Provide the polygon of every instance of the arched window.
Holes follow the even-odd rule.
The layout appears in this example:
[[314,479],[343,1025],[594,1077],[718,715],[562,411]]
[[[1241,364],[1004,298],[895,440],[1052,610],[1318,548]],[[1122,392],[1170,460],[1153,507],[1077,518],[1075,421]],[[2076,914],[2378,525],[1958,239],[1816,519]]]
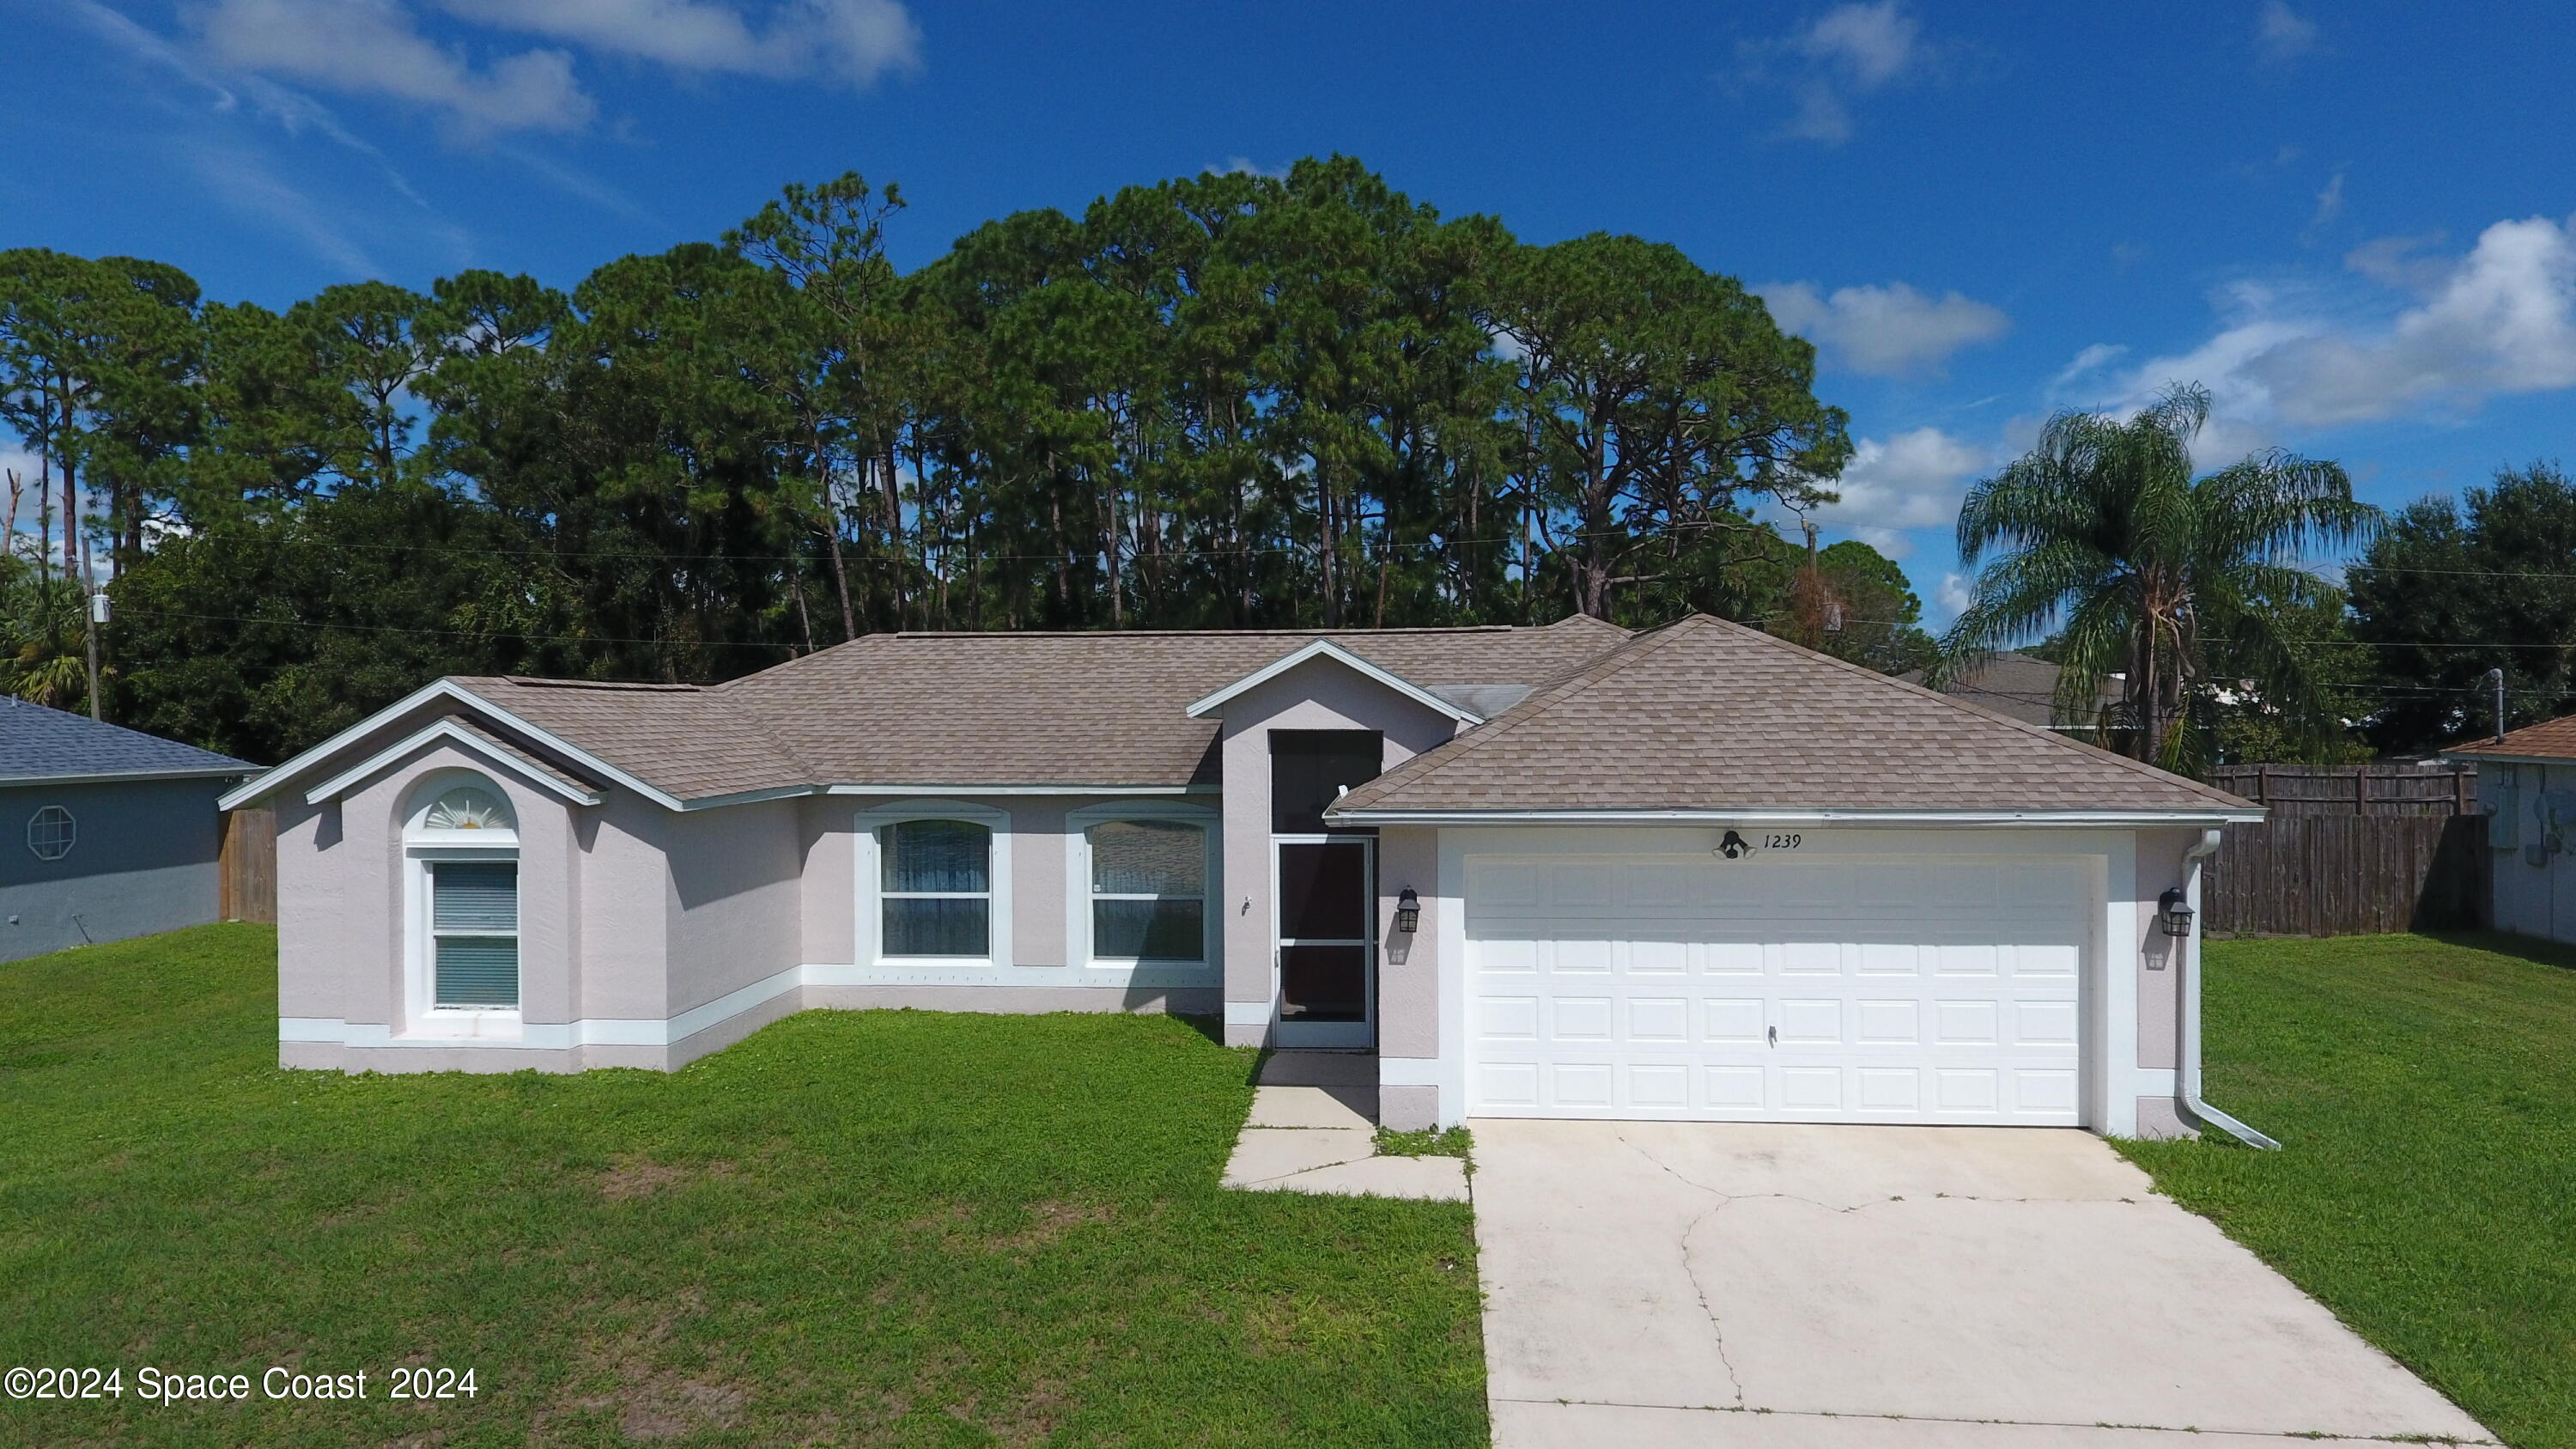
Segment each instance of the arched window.
[[869,808],[856,813],[856,961],[863,966],[932,973],[1012,967],[1012,821],[1007,810],[972,802],[926,798]]
[[437,1013],[515,1011],[520,1004],[520,931],[518,843],[514,818],[502,794],[486,782],[450,778],[427,789],[404,834],[417,907],[413,1003],[436,1019]]

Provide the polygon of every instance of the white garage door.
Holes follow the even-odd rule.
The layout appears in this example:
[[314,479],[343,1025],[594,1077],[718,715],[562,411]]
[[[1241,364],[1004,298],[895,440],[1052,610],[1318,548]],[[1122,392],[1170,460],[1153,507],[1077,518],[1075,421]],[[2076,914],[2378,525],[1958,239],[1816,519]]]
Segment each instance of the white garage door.
[[2069,1125],[2079,1122],[2079,973],[2090,889],[2076,861],[2041,857],[1822,857],[1810,849],[1768,849],[1737,861],[1710,856],[1471,857],[1467,872],[1469,1112],[1505,1116]]

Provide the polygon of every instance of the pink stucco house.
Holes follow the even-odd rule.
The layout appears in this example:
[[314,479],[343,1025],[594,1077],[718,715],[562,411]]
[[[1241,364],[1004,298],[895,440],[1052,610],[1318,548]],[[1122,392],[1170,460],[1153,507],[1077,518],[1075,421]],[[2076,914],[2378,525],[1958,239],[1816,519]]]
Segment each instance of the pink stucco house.
[[1367,631],[874,635],[718,687],[444,678],[232,793],[225,806],[270,803],[279,812],[281,1062],[338,1070],[675,1068],[803,1008],[1167,1011],[1221,1017],[1228,1042],[1371,1055],[1388,1124],[1410,1128],[1487,1115],[2077,1125],[2119,1135],[2179,1131],[2195,1122],[2197,871],[2225,824],[2261,818],[2246,801],[1714,618],[1634,634],[1585,618],[1543,627]]

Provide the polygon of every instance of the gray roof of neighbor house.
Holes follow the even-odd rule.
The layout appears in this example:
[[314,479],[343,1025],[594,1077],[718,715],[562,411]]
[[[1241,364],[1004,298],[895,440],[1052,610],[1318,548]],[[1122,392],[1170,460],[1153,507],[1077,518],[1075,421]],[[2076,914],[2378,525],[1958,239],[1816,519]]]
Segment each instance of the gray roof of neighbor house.
[[259,773],[260,767],[241,760],[9,696],[0,696],[0,785],[126,779],[242,777]]
[[2260,809],[2240,798],[1978,707],[1714,618],[1697,616],[1637,637],[1452,743],[1408,761],[1338,800],[1331,813],[1362,824],[1373,817],[1543,811],[2169,814],[2260,817]]
[[[1969,701],[2011,718],[2046,727],[2088,731],[2096,727],[2092,719],[2081,719],[2062,725],[2055,724],[2053,703],[2061,674],[2060,665],[2018,652],[1994,654],[1938,691],[1947,695]],[[1924,684],[1923,671],[1911,671],[1897,676],[1906,683]],[[2106,686],[2099,702],[2108,703],[2118,699],[2117,691]]]
[[619,685],[504,677],[462,677],[450,682],[500,710],[682,800],[820,785],[1214,786],[1218,719],[1187,715],[1189,704],[1322,639],[1474,714],[1509,706],[1523,691],[1557,680],[1630,637],[1616,626],[1580,616],[1550,626],[1356,631],[1247,631],[1078,633],[899,633],[868,636],[721,686]]
[[2450,747],[2442,752],[2445,757],[2473,760],[2480,758],[2535,760],[2576,760],[2576,714],[2516,729],[2501,737],[2477,743]]

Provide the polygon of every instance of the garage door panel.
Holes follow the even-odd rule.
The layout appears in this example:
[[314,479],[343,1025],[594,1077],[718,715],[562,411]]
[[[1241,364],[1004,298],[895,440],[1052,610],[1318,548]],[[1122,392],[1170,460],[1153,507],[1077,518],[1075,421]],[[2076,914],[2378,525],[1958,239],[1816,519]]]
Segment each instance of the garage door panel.
[[1606,1042],[1610,1041],[1613,1003],[1609,997],[1578,997],[1561,996],[1554,998],[1550,1024],[1549,1041],[1561,1043],[1583,1043]]
[[[1608,975],[1613,969],[1612,941],[1605,939],[1567,939],[1542,943],[1541,963],[1549,973],[1561,975]],[[1544,950],[1552,945],[1553,951]]]
[[1533,996],[1506,997],[1485,996],[1478,998],[1476,1015],[1478,1036],[1486,1041],[1536,1041],[1538,1033],[1539,998]]
[[1681,998],[1631,998],[1628,1003],[1627,1039],[1633,1043],[1684,1043],[1688,1040],[1689,1026],[1688,1000]]
[[1711,998],[1702,1000],[1703,1040],[1712,1043],[1739,1044],[1760,1044],[1764,1042],[1767,1019],[1767,1003],[1759,998]]
[[1857,1003],[1857,1041],[1862,1044],[1915,1046],[1921,1043],[1921,1002],[1911,999],[1892,1000],[1863,1000]]
[[1837,999],[1787,998],[1776,1003],[1778,1039],[1783,1046],[1839,1045],[1843,1043],[1843,1003]]
[[[1471,861],[1468,924],[1471,1113],[1608,1118],[2074,1124],[2078,1115],[2078,981],[2087,912],[2080,873],[2060,862],[2011,859],[1786,861],[1775,855],[1744,862],[1605,858],[1499,867]],[[1488,881],[1509,894],[1489,900],[1473,892]]]

